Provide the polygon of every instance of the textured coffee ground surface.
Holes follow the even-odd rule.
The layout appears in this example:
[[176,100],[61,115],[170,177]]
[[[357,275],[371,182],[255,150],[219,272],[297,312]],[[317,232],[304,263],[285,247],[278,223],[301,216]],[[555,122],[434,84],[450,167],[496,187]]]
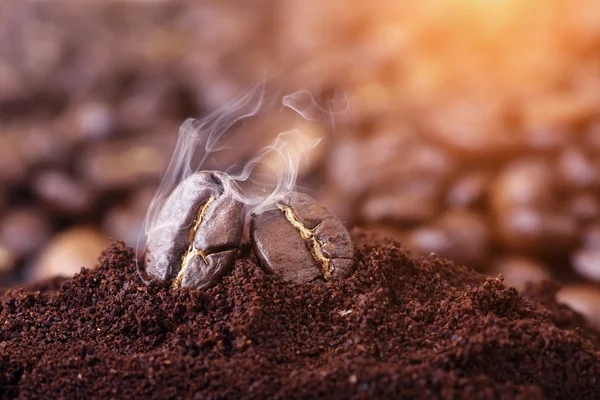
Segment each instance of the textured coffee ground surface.
[[577,315],[551,300],[556,287],[548,285],[529,291],[540,303],[522,297],[516,290],[506,287],[500,279],[486,277],[433,257],[415,260],[393,242],[376,240],[364,233],[356,232],[357,260],[354,272],[345,280],[298,285],[284,282],[275,275],[266,274],[249,255],[241,257],[230,274],[207,291],[171,290],[167,284],[144,285],[138,275],[132,251],[117,243],[105,252],[96,271],[83,270],[71,280],[50,282],[4,292],[0,320],[0,398],[204,398],[389,398],[399,394],[407,398],[597,398],[600,394],[600,356],[595,335],[585,328]]

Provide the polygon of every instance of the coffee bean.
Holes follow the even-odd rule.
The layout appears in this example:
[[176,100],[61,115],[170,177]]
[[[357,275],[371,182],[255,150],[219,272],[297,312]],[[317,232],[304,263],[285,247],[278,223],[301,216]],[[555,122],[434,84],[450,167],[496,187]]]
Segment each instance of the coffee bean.
[[255,251],[263,267],[267,272],[280,274],[284,280],[296,283],[307,283],[316,279],[337,280],[347,275],[353,263],[354,248],[350,235],[341,221],[328,210],[320,205],[308,195],[299,193],[292,193],[278,203],[274,209],[252,216],[251,227],[251,235]]
[[[327,173],[328,178],[338,190],[353,199],[391,179],[395,181],[401,180],[407,176],[418,174],[429,176],[444,175],[451,170],[453,163],[449,156],[436,147],[427,145],[413,146],[415,133],[398,126],[385,128],[376,135],[367,137],[340,137],[340,141],[333,145],[328,159]],[[378,154],[378,157],[369,157],[368,154]],[[380,171],[375,175],[370,171]]]
[[525,126],[530,127],[545,128],[568,127],[586,121],[589,117],[593,115],[596,107],[595,98],[586,93],[579,92],[575,90],[564,93],[552,93],[542,98],[537,98],[522,105],[521,111]]
[[583,247],[589,249],[600,249],[600,224],[594,224],[587,227],[583,233]]
[[549,270],[546,266],[532,259],[521,256],[509,256],[504,258],[503,258],[494,263],[491,273],[497,274],[499,273],[503,274],[505,281],[508,285],[512,286],[519,290],[524,290],[529,283],[537,283],[551,278]]
[[396,165],[392,167],[392,175],[404,175],[404,173],[408,176],[423,176],[444,178],[450,176],[456,167],[456,163],[449,153],[445,151],[440,147],[424,143],[416,143],[411,146],[407,146],[406,155],[401,160],[395,159]]
[[29,166],[35,168],[52,166],[53,167],[64,168],[68,166],[70,159],[70,153],[74,144],[70,138],[66,138],[61,132],[57,131],[50,125],[45,124],[41,126],[31,127],[24,129],[21,150],[23,157]]
[[28,170],[26,160],[22,153],[22,143],[23,139],[19,132],[7,132],[5,128],[0,126],[0,154],[0,184],[16,185],[23,181],[26,177]]
[[0,104],[21,99],[25,97],[27,93],[26,86],[23,79],[19,74],[16,69],[3,60],[0,60]]
[[469,208],[481,203],[486,193],[491,176],[486,171],[479,171],[471,171],[458,178],[451,186],[446,197],[446,202],[449,208]]
[[4,187],[0,185],[0,214],[3,214],[9,203],[8,190]]
[[96,201],[93,191],[83,183],[77,181],[70,176],[63,172],[59,171],[48,170],[38,175],[33,182],[33,191],[43,204],[53,212],[65,216],[80,216],[92,211]]
[[[375,171],[384,170],[386,165],[391,165],[402,151],[402,146],[405,142],[402,137],[392,134],[384,134],[371,138],[362,139],[348,138],[343,138],[333,147],[329,156],[327,172],[329,181],[333,182],[339,190],[351,199],[356,198],[376,184],[375,180],[376,176],[368,171]],[[378,154],[378,157],[365,157],[364,154]]]
[[409,233],[406,239],[406,244],[409,249],[423,256],[433,253],[445,256],[450,250],[451,252],[452,245],[451,241],[446,232],[436,227],[427,226],[423,226]]
[[553,192],[555,176],[549,163],[542,159],[534,158],[524,158],[512,162],[506,165],[494,182],[491,189],[491,204],[494,212],[501,214],[507,209],[513,207],[526,205],[533,206],[547,207],[554,197]]
[[478,158],[483,158],[505,154],[515,150],[521,144],[519,135],[515,135],[508,125],[506,119],[506,104],[490,98],[470,98],[466,97],[442,104],[438,104],[431,108],[425,116],[425,127],[432,138],[461,155]]
[[442,188],[441,182],[434,179],[418,179],[410,179],[398,184],[391,192],[387,187],[383,193],[375,192],[369,195],[364,201],[360,210],[362,218],[369,223],[378,223],[384,221],[393,221],[402,224],[409,224],[422,223],[434,217],[440,210],[439,198],[441,194]]
[[600,287],[589,284],[577,284],[573,285],[569,285],[562,288],[557,292],[555,298],[558,303],[566,305],[581,314],[587,319],[589,323],[597,329],[600,329]]
[[193,174],[178,185],[164,203],[153,226],[148,241],[145,259],[147,273],[155,278],[162,280],[173,280],[173,287],[196,288],[206,288],[218,282],[221,277],[231,269],[238,253],[243,231],[242,214],[243,204],[236,199],[237,186],[229,176],[220,172],[208,172],[204,171]]
[[445,214],[430,224],[416,229],[408,235],[406,243],[407,247],[421,255],[426,255],[432,252],[461,264],[466,264],[470,266],[482,264],[489,250],[490,236],[489,228],[480,214],[464,210],[455,210]]
[[590,149],[595,152],[600,152],[600,122],[596,121],[598,122],[593,123],[584,131],[583,138],[583,142],[586,148]]
[[82,267],[90,269],[96,266],[97,260],[101,253],[109,245],[109,240],[95,228],[84,226],[76,226],[60,233],[52,238],[45,247],[41,250],[39,255],[27,272],[29,280],[39,280],[56,276],[65,276],[69,277],[80,271]]
[[159,177],[167,163],[170,149],[152,138],[147,138],[142,145],[139,141],[129,140],[118,140],[91,145],[79,155],[78,170],[79,174],[94,186],[104,190],[111,190],[128,189],[135,185],[158,181]]
[[126,129],[136,131],[143,131],[151,129],[159,122],[158,117],[174,113],[176,105],[176,95],[172,86],[174,82],[169,82],[159,75],[157,76],[139,78],[139,82],[135,82],[126,97],[122,99],[118,106],[118,118],[121,126]]
[[477,212],[465,210],[457,210],[444,213],[434,224],[440,227],[446,234],[449,238],[452,245],[448,252],[448,257],[458,263],[473,266],[480,266],[486,261],[485,259],[488,254],[491,240],[490,230],[484,216]]
[[105,103],[97,101],[89,101],[82,104],[78,104],[73,107],[64,115],[63,115],[58,123],[62,129],[62,135],[65,140],[69,140],[75,142],[79,142],[85,140],[98,140],[108,136],[115,130],[115,118],[113,110]]
[[7,248],[0,245],[0,278],[3,278],[12,271],[16,263],[14,255]]
[[530,126],[524,128],[524,141],[528,148],[534,151],[542,151],[546,152],[559,150],[569,143],[569,132],[566,132],[564,128],[549,126]]
[[564,150],[557,160],[558,172],[558,176],[562,181],[564,186],[570,189],[587,189],[597,184],[599,180],[598,174],[594,164],[592,158],[587,156],[580,148],[571,147]]
[[52,233],[52,225],[45,215],[36,209],[24,208],[19,208],[11,211],[4,216],[0,222],[0,244],[8,249],[15,257],[19,259],[30,255],[40,248],[48,239]]
[[498,236],[506,247],[517,252],[556,254],[569,249],[576,244],[578,229],[574,219],[569,215],[553,211],[545,212],[532,207],[518,207],[506,211],[501,215],[496,216],[496,224],[498,231]]
[[584,192],[573,195],[568,201],[567,205],[568,211],[577,221],[584,222],[596,221],[600,215],[600,203],[598,198],[594,193],[588,192]]
[[592,281],[600,282],[600,248],[598,249],[580,249],[571,254],[571,263],[575,271],[582,276]]

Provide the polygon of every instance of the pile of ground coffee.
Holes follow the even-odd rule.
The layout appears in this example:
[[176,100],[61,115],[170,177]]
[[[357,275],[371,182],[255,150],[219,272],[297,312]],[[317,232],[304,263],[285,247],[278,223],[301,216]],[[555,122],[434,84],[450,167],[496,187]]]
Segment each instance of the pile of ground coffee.
[[304,284],[285,283],[276,276],[265,274],[248,252],[236,262],[234,270],[217,285],[205,291],[171,290],[168,284],[143,284],[138,275],[132,251],[119,243],[106,250],[96,270],[85,270],[70,280],[45,282],[36,287],[5,291],[0,316],[0,394],[2,398],[87,398],[130,397],[175,398],[390,398],[400,394],[407,398],[597,398],[600,394],[600,355],[597,338],[573,312],[552,302],[555,287],[548,285],[531,290],[531,300],[504,285],[500,278],[488,278],[432,256],[424,259],[412,258],[397,244],[356,231],[357,259],[354,272],[345,280]]

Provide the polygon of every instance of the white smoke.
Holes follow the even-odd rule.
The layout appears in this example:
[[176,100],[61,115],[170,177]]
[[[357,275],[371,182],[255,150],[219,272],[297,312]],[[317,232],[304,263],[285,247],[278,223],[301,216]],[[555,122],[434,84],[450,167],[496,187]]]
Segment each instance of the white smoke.
[[[247,90],[224,107],[201,120],[187,119],[180,128],[177,144],[170,163],[149,207],[144,222],[144,228],[137,245],[138,254],[142,254],[148,239],[157,229],[156,222],[160,212],[172,190],[182,181],[193,173],[201,171],[209,157],[219,151],[226,150],[222,145],[224,137],[236,123],[257,115],[264,107],[275,108],[273,102],[266,95],[265,83],[261,83]],[[247,213],[260,213],[274,207],[277,202],[296,189],[298,176],[301,164],[319,143],[323,140],[323,136],[315,137],[314,132],[306,132],[300,128],[279,133],[273,142],[258,152],[257,156],[244,164],[232,166],[224,170],[245,189],[240,191],[238,200],[246,205]],[[336,99],[324,106],[319,105],[309,90],[302,90],[282,97],[281,104],[294,111],[305,120],[323,124],[326,130],[332,131],[334,126],[334,114],[345,111],[347,104],[345,97]]]

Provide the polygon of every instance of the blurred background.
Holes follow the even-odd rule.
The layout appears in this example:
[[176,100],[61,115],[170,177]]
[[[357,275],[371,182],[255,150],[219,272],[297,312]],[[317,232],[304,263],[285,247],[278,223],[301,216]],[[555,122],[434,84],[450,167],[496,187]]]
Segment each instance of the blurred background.
[[356,0],[284,0],[196,2],[190,1],[117,1],[89,2],[0,0],[0,272],[2,286],[80,271],[81,266],[91,266],[112,237],[134,247],[148,205],[173,152],[179,126],[186,117],[204,117],[267,75],[282,94],[305,89],[324,97],[331,93],[345,93],[351,107],[337,116],[335,132],[319,132],[322,127],[276,112],[247,127],[238,127],[227,137],[236,148],[218,162],[226,166],[249,159],[283,129],[301,124],[315,136],[326,134],[329,138],[311,157],[311,164],[302,171],[302,182],[315,189],[314,195],[351,226],[365,227],[393,237],[417,254],[435,253],[489,274],[502,273],[508,283],[522,289],[527,283],[552,278],[565,284],[558,297],[600,324],[600,220],[600,2],[593,0],[418,0],[369,2]]

